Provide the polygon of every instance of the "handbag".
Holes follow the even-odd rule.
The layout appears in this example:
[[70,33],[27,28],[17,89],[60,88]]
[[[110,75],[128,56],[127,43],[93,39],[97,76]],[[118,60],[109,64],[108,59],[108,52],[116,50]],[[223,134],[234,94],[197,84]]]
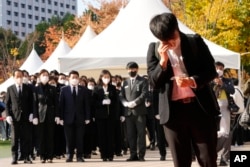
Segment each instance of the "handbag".
[[248,129],[246,128],[250,127],[250,115],[249,110],[250,98],[248,98],[247,105],[243,113],[241,113],[241,114],[238,121],[240,126],[244,128],[244,129]]
[[237,113],[238,112],[240,108],[239,107],[235,102],[233,98],[234,97],[229,96],[228,99],[228,110],[232,113]]

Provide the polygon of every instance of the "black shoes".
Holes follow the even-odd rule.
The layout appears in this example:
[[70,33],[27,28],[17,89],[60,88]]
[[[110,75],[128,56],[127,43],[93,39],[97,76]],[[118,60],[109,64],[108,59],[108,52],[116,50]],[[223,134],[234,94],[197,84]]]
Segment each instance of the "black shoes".
[[131,157],[126,160],[127,161],[138,161],[140,159],[137,157]]
[[66,160],[67,164],[69,162],[73,162],[73,159],[71,158],[67,158]]
[[84,159],[80,157],[78,157],[77,160],[77,162],[84,162]]
[[14,165],[18,164],[17,160],[14,160],[10,163],[13,165]]
[[103,161],[113,161],[113,160],[112,156],[111,158],[103,158],[102,157]]
[[85,153],[84,158],[89,159],[91,159],[91,154],[86,154]]
[[161,156],[160,159],[160,161],[165,161],[166,160],[166,156]]
[[145,161],[144,157],[139,157],[139,161]]
[[32,164],[32,162],[30,158],[25,158],[24,161],[24,163],[31,164]]

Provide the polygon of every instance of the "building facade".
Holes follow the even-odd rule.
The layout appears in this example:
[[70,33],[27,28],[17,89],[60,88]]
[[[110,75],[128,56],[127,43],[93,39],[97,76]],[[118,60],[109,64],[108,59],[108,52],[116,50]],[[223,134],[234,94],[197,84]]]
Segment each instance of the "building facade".
[[54,16],[58,16],[62,18],[66,13],[70,13],[77,16],[77,0],[0,0],[0,27],[7,29],[11,29],[20,39],[24,40],[27,35],[35,30],[35,26],[42,21],[49,21]]

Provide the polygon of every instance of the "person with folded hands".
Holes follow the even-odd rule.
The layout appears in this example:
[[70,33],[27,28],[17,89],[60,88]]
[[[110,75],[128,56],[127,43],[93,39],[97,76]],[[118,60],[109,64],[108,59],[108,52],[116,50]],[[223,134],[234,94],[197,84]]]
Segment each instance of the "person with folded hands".
[[17,69],[13,72],[13,76],[15,83],[7,88],[7,92],[5,101],[6,105],[6,119],[7,123],[11,125],[11,144],[12,160],[11,164],[17,164],[19,143],[22,143],[21,153],[24,159],[24,163],[32,163],[31,158],[30,160],[29,154],[31,146],[31,132],[30,134],[31,129],[31,125],[30,121],[32,121],[33,103],[33,95],[32,90],[28,85],[24,84],[23,83],[23,77],[24,75],[22,70]]
[[114,153],[114,129],[116,116],[116,112],[118,112],[118,96],[116,92],[116,88],[111,83],[111,73],[107,70],[102,70],[98,80],[96,88],[94,90],[94,95],[93,96],[95,100],[95,113],[94,115],[97,126],[98,136],[98,142],[102,159],[104,160],[102,161],[113,161]]
[[59,125],[60,121],[58,110],[58,99],[56,87],[53,86],[48,83],[49,81],[49,73],[46,69],[42,69],[39,74],[40,81],[41,81],[34,89],[34,97],[35,105],[33,117],[33,124],[35,125],[39,125],[37,126],[38,136],[38,142],[40,154],[41,163],[45,163],[47,161],[51,164],[53,159],[54,153],[54,143],[55,123]]

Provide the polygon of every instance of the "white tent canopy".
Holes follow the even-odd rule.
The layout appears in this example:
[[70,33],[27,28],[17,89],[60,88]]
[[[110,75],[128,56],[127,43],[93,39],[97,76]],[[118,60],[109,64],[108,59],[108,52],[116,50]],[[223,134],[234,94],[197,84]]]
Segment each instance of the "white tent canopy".
[[[43,64],[43,62],[38,55],[34,48],[33,48],[27,59],[25,61],[20,68],[21,70],[25,70],[29,72],[29,74],[34,74],[39,67]],[[0,85],[0,92],[3,91],[7,91],[7,89],[10,85],[14,84],[14,80],[13,77],[11,77],[8,79]]]
[[71,50],[71,49],[68,44],[67,44],[63,38],[62,38],[57,46],[53,52],[50,56],[45,62],[45,63],[36,70],[36,72],[38,72],[43,69],[45,69],[49,71],[49,72],[53,70],[55,70],[60,71],[59,66],[58,57],[60,56],[62,57],[68,54]]
[[[96,34],[93,29],[89,26],[87,26],[87,27],[83,34],[79,40],[69,53],[63,57],[79,56],[80,57],[82,53],[81,54],[82,48],[83,46],[96,36]],[[58,56],[61,57],[63,56]]]
[[21,70],[25,70],[29,72],[29,74],[33,74],[43,63],[43,62],[37,53],[34,48],[33,48],[30,54],[26,60],[25,61],[20,68]]
[[[75,56],[60,58],[60,70],[63,72],[67,72],[73,69],[76,70],[88,70],[108,68],[124,69],[127,62],[131,61],[135,61],[142,67],[146,67],[146,56],[149,43],[157,40],[152,34],[149,29],[149,23],[152,17],[158,14],[171,11],[159,0],[130,0],[129,4],[120,12],[118,16],[111,25],[89,42],[86,45],[82,46],[81,52]],[[240,69],[240,56],[239,54],[226,49],[207,40],[205,41],[216,61],[220,61],[225,63],[226,67],[231,68]],[[179,21],[180,30],[185,33],[195,33],[191,30]]]

